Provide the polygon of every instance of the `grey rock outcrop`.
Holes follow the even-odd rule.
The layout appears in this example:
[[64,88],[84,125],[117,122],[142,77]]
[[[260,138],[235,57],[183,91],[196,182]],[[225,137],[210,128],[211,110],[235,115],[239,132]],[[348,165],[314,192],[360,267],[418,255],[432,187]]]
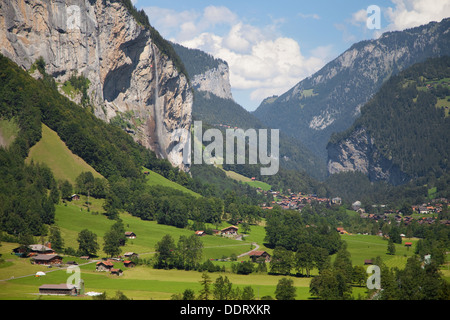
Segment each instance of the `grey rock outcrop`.
[[229,76],[229,67],[224,63],[220,63],[217,68],[207,70],[205,73],[199,75],[195,75],[192,80],[193,87],[200,91],[204,91],[212,93],[221,98],[226,99],[233,99],[231,91],[231,86]]
[[[29,69],[39,57],[43,57],[46,63],[46,72],[54,77],[58,84],[63,84],[74,74],[82,75],[90,81],[88,93],[95,115],[105,121],[109,121],[118,115],[128,114],[133,125],[132,133],[135,140],[170,161],[174,165],[187,170],[182,161],[182,155],[177,145],[188,140],[191,122],[193,97],[189,82],[185,75],[178,71],[171,60],[159,50],[150,35],[150,31],[138,24],[127,9],[119,1],[61,0],[0,0],[0,53],[11,59],[24,69]],[[179,129],[185,129],[183,134],[176,136],[172,134]]]
[[370,181],[387,181],[394,185],[399,185],[407,182],[410,178],[407,174],[403,173],[398,166],[394,164],[377,150],[374,139],[370,135],[365,128],[358,128],[351,133],[348,137],[335,144],[330,143],[328,146],[328,170],[329,174],[334,174],[342,172],[354,171],[358,171],[363,173],[369,177]]

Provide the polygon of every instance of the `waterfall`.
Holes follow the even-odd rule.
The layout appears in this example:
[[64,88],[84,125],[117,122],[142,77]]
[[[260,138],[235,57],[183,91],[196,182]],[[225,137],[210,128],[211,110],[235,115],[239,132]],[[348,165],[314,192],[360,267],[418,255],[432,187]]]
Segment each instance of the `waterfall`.
[[162,119],[164,111],[164,103],[161,103],[159,96],[159,74],[157,58],[154,46],[152,44],[152,48],[154,60],[153,68],[155,76],[155,97],[153,105],[153,113],[152,117],[154,122],[150,124],[151,128],[151,136],[155,153],[156,153],[161,157],[165,157],[165,153],[160,143],[162,141],[163,135],[162,129],[163,124]]

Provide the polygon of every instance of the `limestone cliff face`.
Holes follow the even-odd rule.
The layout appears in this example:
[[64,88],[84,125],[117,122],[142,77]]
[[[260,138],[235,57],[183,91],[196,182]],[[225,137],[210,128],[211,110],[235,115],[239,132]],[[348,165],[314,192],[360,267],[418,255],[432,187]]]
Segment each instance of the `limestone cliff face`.
[[407,174],[403,173],[398,166],[393,164],[390,160],[386,158],[377,150],[374,139],[370,135],[365,128],[358,128],[351,133],[347,138],[333,144],[331,142],[328,146],[328,170],[329,174],[333,174],[341,172],[354,171],[358,171],[363,173],[368,176],[371,181],[387,181],[395,185],[403,184],[410,179]]
[[199,75],[195,75],[192,80],[193,87],[200,91],[204,91],[212,93],[221,98],[226,99],[233,99],[231,91],[231,86],[229,76],[229,69],[228,65],[224,63],[220,63],[217,68],[207,70],[205,73]]
[[[153,150],[159,155],[168,159],[176,166],[186,169],[182,163],[182,156],[176,147],[180,141],[187,141],[191,122],[193,97],[190,85],[186,76],[178,72],[173,63],[167,56],[163,55],[150,37],[150,32],[137,23],[125,7],[119,2],[112,0],[101,1],[83,0],[0,0],[0,52],[27,70],[40,56],[46,61],[46,73],[53,75],[58,84],[64,84],[74,73],[85,76],[90,82],[88,94],[96,116],[107,121],[117,116],[126,114],[133,130],[129,130],[136,141]],[[175,138],[174,132],[178,129],[186,129],[182,135]]]

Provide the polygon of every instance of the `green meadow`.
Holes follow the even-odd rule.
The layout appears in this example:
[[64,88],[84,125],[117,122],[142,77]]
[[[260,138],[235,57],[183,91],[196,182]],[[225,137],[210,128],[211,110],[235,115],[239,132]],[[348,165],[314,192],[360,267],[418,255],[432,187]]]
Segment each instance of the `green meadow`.
[[32,161],[45,164],[51,169],[54,175],[56,180],[67,180],[71,183],[74,184],[77,177],[83,172],[92,172],[95,177],[103,177],[81,158],[71,152],[60,138],[56,132],[52,130],[44,124],[42,124],[42,137],[40,141],[30,149],[29,155],[26,161],[28,163]]
[[[137,300],[155,299],[160,300],[170,299],[173,294],[180,293],[189,288],[198,293],[200,288],[201,273],[196,271],[166,270],[157,270],[144,265],[126,269],[121,262],[115,263],[115,267],[123,270],[125,275],[118,277],[102,272],[95,271],[95,262],[85,265],[86,261],[72,257],[64,257],[64,261],[75,260],[80,264],[81,276],[85,284],[85,291],[105,292],[111,297],[120,289],[127,297]],[[42,267],[30,264],[29,259],[19,258],[11,254],[12,249],[19,245],[3,242],[0,251],[4,260],[0,265],[0,299],[92,299],[88,297],[70,297],[38,296],[39,285],[64,283],[70,275],[63,269]],[[60,228],[67,247],[79,248],[76,239],[80,231],[86,228],[97,234],[99,246],[103,248],[103,236],[113,223],[102,214],[92,210],[88,211],[83,203],[83,197],[81,200],[58,205],[56,209],[56,223]],[[149,259],[153,256],[156,244],[164,235],[170,234],[176,242],[181,235],[190,236],[194,231],[158,224],[153,221],[144,221],[122,212],[120,216],[127,230],[135,232],[138,238],[128,241],[122,249],[122,253],[130,251],[138,253],[141,258]],[[403,268],[408,257],[412,255],[415,249],[396,244],[396,255],[387,255],[387,241],[378,236],[360,235],[341,235],[342,239],[346,241],[354,265],[364,265],[364,260],[380,256],[389,267]],[[254,243],[258,245],[260,250],[272,251],[264,246],[265,229],[263,220],[259,226],[251,226],[249,234],[244,236],[243,241],[208,235],[202,237],[204,260],[221,258],[245,253],[255,248]],[[221,275],[226,275],[234,285],[240,287],[251,286],[257,298],[269,295],[273,297],[278,282],[283,276],[253,273],[249,275],[239,275],[231,273],[231,262],[213,262],[220,266],[225,266],[225,273],[209,273],[213,281]],[[291,276],[297,291],[297,299],[302,300],[310,299],[309,286],[311,278]],[[353,296],[364,295],[367,290],[363,287],[354,287]],[[94,199],[90,208],[101,207],[101,200]],[[43,271],[47,274],[41,277],[34,276],[37,271]],[[244,260],[248,260],[248,256],[239,257],[236,263]],[[106,257],[101,249],[97,258]],[[417,239],[407,239],[414,243]],[[315,270],[312,275],[318,274]]]
[[150,186],[154,186],[156,185],[168,187],[184,192],[198,198],[198,197],[202,197],[199,194],[187,188],[172,181],[167,179],[161,175],[145,168],[143,168],[143,172],[147,172],[146,178],[147,180],[147,184]]

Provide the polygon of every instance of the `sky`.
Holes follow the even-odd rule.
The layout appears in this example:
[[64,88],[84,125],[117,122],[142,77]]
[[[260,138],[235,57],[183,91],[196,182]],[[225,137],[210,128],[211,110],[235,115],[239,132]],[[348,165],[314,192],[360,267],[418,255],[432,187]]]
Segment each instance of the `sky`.
[[[271,0],[132,0],[137,8],[145,10],[152,26],[156,28],[164,38],[190,48],[200,49],[228,62],[230,69],[230,80],[234,100],[251,112],[255,110],[265,98],[275,95],[281,95],[305,78],[311,75],[359,41],[378,38],[383,32],[402,30],[450,17],[450,0]],[[373,10],[379,8],[379,13]]]

